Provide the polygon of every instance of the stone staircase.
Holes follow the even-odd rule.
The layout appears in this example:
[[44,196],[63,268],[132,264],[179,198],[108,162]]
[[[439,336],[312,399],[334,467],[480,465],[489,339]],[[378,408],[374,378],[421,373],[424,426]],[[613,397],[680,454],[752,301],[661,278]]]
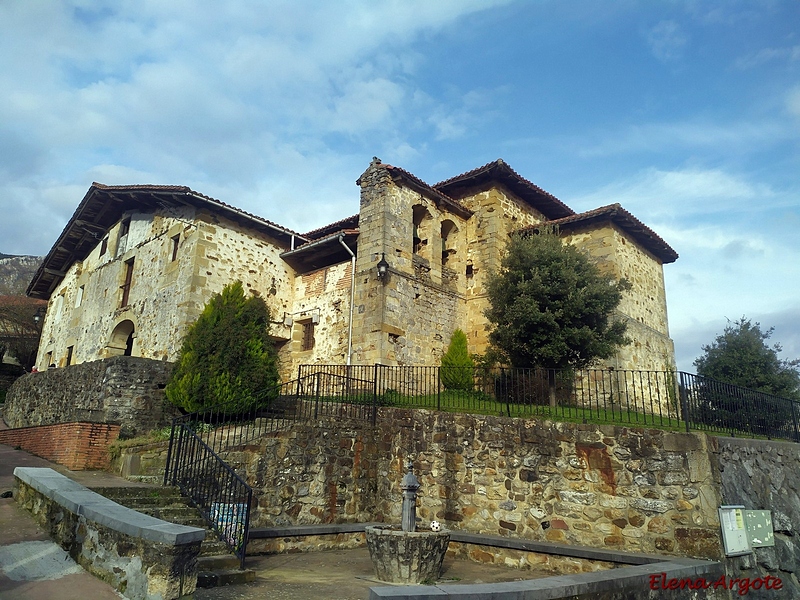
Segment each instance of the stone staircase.
[[240,559],[229,552],[227,547],[208,526],[198,509],[190,505],[188,499],[182,496],[176,487],[126,487],[110,487],[92,488],[95,492],[121,505],[172,523],[197,527],[206,529],[206,537],[201,545],[198,563],[198,586],[207,588],[233,584],[252,582],[255,578],[255,571],[248,569],[240,570]]

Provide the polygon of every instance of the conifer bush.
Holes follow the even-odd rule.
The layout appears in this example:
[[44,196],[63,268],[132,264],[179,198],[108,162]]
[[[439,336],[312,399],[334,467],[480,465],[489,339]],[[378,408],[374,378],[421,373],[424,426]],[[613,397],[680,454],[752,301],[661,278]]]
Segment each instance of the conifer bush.
[[180,357],[165,391],[170,402],[186,412],[194,412],[210,406],[225,405],[224,414],[237,414],[267,403],[276,395],[279,382],[277,353],[269,337],[269,311],[264,300],[256,296],[245,297],[242,282],[238,281],[227,286],[210,300],[195,323],[191,325],[182,344]]
[[441,380],[446,389],[453,390],[473,390],[474,363],[468,352],[467,338],[462,330],[456,329],[452,335],[448,348],[441,360]]

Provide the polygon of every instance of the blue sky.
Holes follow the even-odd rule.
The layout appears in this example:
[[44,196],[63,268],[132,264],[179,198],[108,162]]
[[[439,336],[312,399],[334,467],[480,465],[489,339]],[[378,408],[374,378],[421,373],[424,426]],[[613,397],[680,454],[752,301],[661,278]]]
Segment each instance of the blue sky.
[[182,184],[301,232],[358,212],[358,191],[354,182],[375,155],[432,184],[501,157],[517,171],[579,212],[617,201],[661,235],[681,256],[665,268],[671,335],[675,341],[679,368],[693,371],[692,361],[730,320],[744,316],[776,329],[771,341],[783,344],[785,358],[800,358],[800,5],[796,0],[575,1],[432,0],[345,1],[180,1],[6,0],[0,10],[0,253],[45,255],[93,180],[108,184]]

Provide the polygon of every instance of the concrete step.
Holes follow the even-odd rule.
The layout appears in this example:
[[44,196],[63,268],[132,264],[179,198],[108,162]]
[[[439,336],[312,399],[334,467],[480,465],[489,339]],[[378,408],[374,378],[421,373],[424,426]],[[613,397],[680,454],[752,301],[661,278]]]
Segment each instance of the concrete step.
[[207,539],[201,543],[200,554],[201,557],[222,555],[226,554],[236,559],[238,565],[238,559],[234,555],[230,554],[227,545],[215,537],[212,539]]
[[212,571],[228,569],[238,569],[240,565],[240,559],[234,555],[230,554],[219,554],[215,555],[211,555],[201,556],[198,560],[198,571]]
[[198,571],[198,587],[211,587],[250,582],[255,579],[255,572],[251,570],[239,570],[239,559],[230,552],[227,546],[209,526],[198,509],[190,505],[189,499],[181,495],[179,489],[172,487],[120,487],[96,488],[96,492],[122,505],[142,513],[173,523],[204,528],[207,535],[201,544]]
[[240,569],[223,569],[225,570],[205,571],[198,571],[197,586],[201,588],[208,588],[239,584],[249,583],[255,581],[256,572],[251,569],[238,570]]

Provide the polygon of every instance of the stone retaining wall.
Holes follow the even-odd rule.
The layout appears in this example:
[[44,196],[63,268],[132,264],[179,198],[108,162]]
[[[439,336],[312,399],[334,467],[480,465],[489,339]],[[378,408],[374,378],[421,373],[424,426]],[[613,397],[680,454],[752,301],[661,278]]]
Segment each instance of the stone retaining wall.
[[15,472],[14,497],[18,504],[30,512],[42,528],[77,562],[94,575],[113,586],[124,597],[133,600],[169,600],[182,597],[195,591],[197,575],[197,558],[205,530],[168,523],[123,507],[91,491],[51,469],[16,467]]
[[743,505],[748,509],[772,511],[775,547],[755,548],[755,554],[728,559],[728,570],[738,576],[754,579],[768,575],[780,578],[783,583],[783,594],[765,590],[751,590],[746,597],[757,599],[800,598],[800,584],[797,577],[800,572],[800,467],[800,445],[788,442],[726,438],[716,438],[715,453],[721,478],[722,505]]
[[707,439],[704,435],[592,425],[561,424],[544,421],[382,408],[377,427],[334,419],[311,426],[297,426],[246,452],[229,453],[227,459],[245,473],[259,496],[252,527],[321,523],[380,521],[399,524],[401,500],[399,484],[410,456],[422,486],[416,513],[423,523],[437,519],[450,529],[621,550],[718,559],[722,556],[717,512],[719,476],[712,468]]
[[53,425],[4,430],[0,430],[0,443],[20,448],[35,455],[64,466],[71,470],[105,469],[110,465],[109,445],[119,437],[120,425],[114,425],[78,422]]
[[84,363],[26,375],[18,379],[9,390],[6,399],[4,417],[7,424],[15,428],[80,421],[117,424],[121,427],[120,437],[131,437],[169,425],[178,411],[166,401],[164,390],[172,369],[171,363],[134,357],[120,356],[104,360]]

